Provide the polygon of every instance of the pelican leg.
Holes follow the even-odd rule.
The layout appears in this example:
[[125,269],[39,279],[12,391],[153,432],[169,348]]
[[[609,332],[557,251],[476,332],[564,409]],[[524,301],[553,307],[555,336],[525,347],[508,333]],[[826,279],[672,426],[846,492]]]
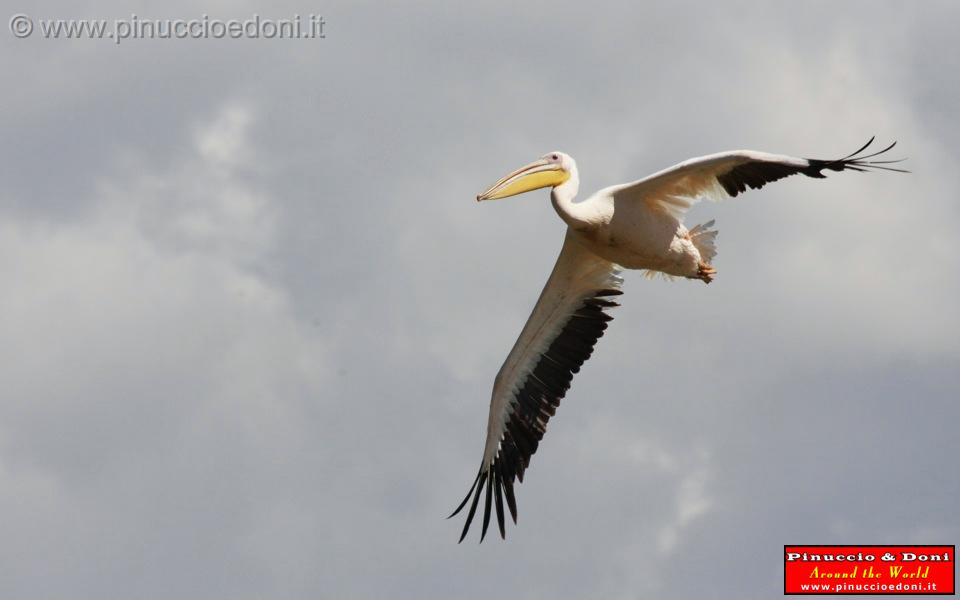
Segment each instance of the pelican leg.
[[701,280],[708,285],[713,279],[717,272],[710,264],[701,261],[698,265],[698,270],[696,278]]

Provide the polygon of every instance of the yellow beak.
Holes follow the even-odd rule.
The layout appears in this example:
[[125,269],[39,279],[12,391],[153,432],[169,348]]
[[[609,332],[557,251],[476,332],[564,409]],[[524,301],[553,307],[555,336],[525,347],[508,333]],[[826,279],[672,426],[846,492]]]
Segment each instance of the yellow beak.
[[554,187],[563,183],[570,177],[569,173],[556,164],[550,162],[545,159],[540,159],[521,168],[509,174],[498,181],[487,190],[477,196],[477,201],[499,199],[546,187]]

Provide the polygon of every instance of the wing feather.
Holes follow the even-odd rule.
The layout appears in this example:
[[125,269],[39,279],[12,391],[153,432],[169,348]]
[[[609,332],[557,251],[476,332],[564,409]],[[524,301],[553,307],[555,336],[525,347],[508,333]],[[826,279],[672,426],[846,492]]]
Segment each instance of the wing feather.
[[461,537],[462,541],[475,515],[481,492],[486,484],[481,542],[488,528],[492,509],[496,511],[498,528],[504,538],[504,498],[514,523],[518,517],[513,483],[520,481],[546,430],[547,424],[569,387],[574,375],[589,357],[612,317],[603,311],[619,305],[609,298],[622,293],[618,266],[596,256],[581,244],[576,234],[568,230],[564,244],[555,266],[521,334],[497,375],[492,394],[486,443],[479,473],[465,499],[451,516],[461,512],[473,494],[473,499]]
[[[451,517],[470,505],[460,540],[465,538],[478,507],[481,494],[485,496],[481,543],[485,535],[494,509],[501,537],[505,537],[504,500],[515,524],[518,517],[513,483],[521,481],[551,418],[583,363],[589,358],[612,317],[605,310],[619,305],[609,298],[621,294],[620,267],[593,254],[579,240],[577,234],[569,230],[555,266],[523,330],[496,377],[491,400],[485,448],[479,471],[468,493]],[[887,165],[900,161],[867,160],[891,150],[896,142],[875,153],[862,155],[875,139],[871,138],[864,146],[844,158],[832,160],[809,159],[742,150],[694,158],[640,180],[603,189],[598,194],[631,201],[641,201],[678,219],[698,200],[731,197],[796,174],[823,179],[823,171],[864,171],[874,169],[907,172]]]
[[840,159],[828,160],[799,158],[746,150],[725,152],[691,159],[637,181],[606,188],[597,194],[609,193],[618,198],[642,200],[654,208],[679,219],[701,198],[716,200],[736,196],[750,189],[758,189],[770,183],[798,173],[815,178],[825,178],[823,171],[863,171],[873,169],[907,172],[901,169],[883,166],[901,161],[875,161],[867,160],[891,150],[896,142],[877,152],[867,155],[860,155],[874,142],[873,137],[856,152]]

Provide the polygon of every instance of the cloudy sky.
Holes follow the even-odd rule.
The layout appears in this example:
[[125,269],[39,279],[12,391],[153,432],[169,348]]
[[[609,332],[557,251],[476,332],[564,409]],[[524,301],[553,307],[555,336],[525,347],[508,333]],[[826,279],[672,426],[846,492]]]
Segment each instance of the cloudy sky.
[[[798,543],[958,543],[960,349],[960,233],[959,6],[953,2],[676,3],[594,2],[576,9],[542,1],[461,7],[436,0],[389,6],[371,2],[69,3],[5,3],[5,18],[195,19],[324,17],[326,39],[70,40],[2,35],[0,122],[0,597],[12,599],[488,598],[770,598],[782,595],[782,545]],[[491,383],[550,270],[564,233],[545,192],[478,206],[473,196],[504,173],[554,148],[577,157],[584,192],[641,176],[692,156],[741,147],[826,159],[847,154],[875,133],[881,142],[897,140],[913,174],[844,174],[822,181],[789,179],[721,205],[699,205],[688,221],[718,220],[719,276],[711,286],[627,276],[623,307],[562,405],[518,492],[519,526],[478,546],[476,531],[458,547],[461,520],[443,520],[469,487],[481,456]]]

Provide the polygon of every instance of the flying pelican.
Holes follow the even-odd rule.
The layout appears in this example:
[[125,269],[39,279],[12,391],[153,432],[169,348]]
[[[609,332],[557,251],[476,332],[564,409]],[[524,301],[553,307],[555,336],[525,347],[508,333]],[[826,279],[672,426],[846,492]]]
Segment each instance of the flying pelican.
[[823,171],[866,171],[872,169],[907,172],[884,165],[900,161],[868,161],[890,150],[896,143],[870,155],[861,155],[873,141],[872,137],[862,148],[843,158],[832,160],[808,159],[745,150],[731,151],[691,159],[640,180],[602,189],[583,201],[574,202],[580,184],[575,160],[561,151],[551,152],[505,176],[477,197],[478,201],[499,199],[550,186],[553,207],[568,227],[558,260],[528,320],[495,379],[489,413],[486,441],[480,468],[467,495],[450,517],[459,513],[473,496],[459,542],[464,540],[476,512],[481,492],[486,489],[481,542],[487,532],[493,502],[501,537],[505,538],[504,499],[515,524],[517,520],[514,480],[523,481],[523,475],[575,373],[589,357],[612,317],[605,311],[619,304],[611,299],[622,294],[621,269],[637,269],[711,283],[716,273],[710,262],[716,254],[713,221],[687,229],[682,222],[685,212],[702,197],[717,200],[797,174],[824,179]]

